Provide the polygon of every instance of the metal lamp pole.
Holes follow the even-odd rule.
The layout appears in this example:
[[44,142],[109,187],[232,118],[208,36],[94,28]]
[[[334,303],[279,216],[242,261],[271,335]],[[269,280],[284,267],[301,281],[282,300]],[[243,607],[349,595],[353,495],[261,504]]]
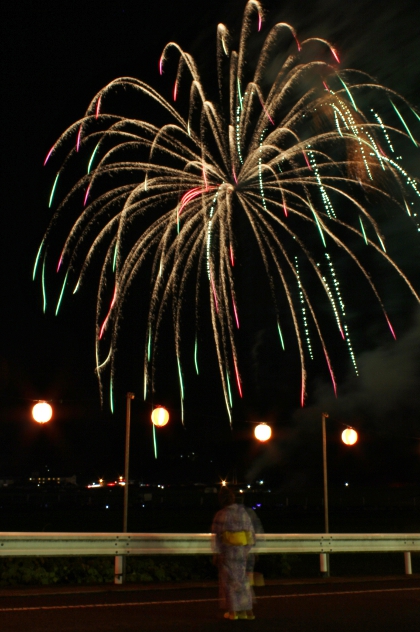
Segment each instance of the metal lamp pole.
[[129,463],[130,441],[130,432],[131,410],[131,400],[133,400],[135,396],[134,393],[128,392],[126,395],[126,428],[125,451],[125,461],[124,478],[125,482],[124,489],[123,522],[123,532],[126,533],[127,531],[128,513],[128,502],[129,480]]
[[[129,473],[129,461],[130,439],[130,425],[131,403],[135,396],[134,393],[128,392],[126,395],[126,428],[125,451],[125,465],[124,478],[125,482],[124,489],[123,512],[123,532],[127,533],[128,505]],[[126,568],[124,555],[115,555],[114,584],[123,584],[125,581],[125,572]]]
[[[328,489],[327,466],[327,453],[326,430],[326,420],[329,416],[328,413],[322,413],[322,434],[323,456],[323,478],[324,500],[324,519],[325,533],[329,534],[329,521],[328,498]],[[320,567],[321,573],[325,576],[329,576],[329,555],[326,553],[320,553]]]

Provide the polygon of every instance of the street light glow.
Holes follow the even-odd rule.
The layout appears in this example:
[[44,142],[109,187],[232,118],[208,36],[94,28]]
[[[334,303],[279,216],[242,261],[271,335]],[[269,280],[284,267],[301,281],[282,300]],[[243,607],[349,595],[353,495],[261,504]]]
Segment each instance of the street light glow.
[[264,423],[260,423],[255,427],[254,434],[257,439],[262,442],[264,442],[270,439],[272,433],[271,428],[268,424]]
[[346,428],[342,433],[341,437],[344,444],[349,445],[353,445],[357,442],[358,438],[358,435],[356,431],[352,428]]
[[169,414],[167,410],[163,407],[159,406],[153,410],[151,417],[152,422],[155,426],[160,427],[164,426],[168,423],[169,419]]
[[51,405],[46,402],[39,402],[33,406],[32,411],[32,416],[34,420],[38,423],[42,424],[48,422],[52,417],[52,413],[53,413]]

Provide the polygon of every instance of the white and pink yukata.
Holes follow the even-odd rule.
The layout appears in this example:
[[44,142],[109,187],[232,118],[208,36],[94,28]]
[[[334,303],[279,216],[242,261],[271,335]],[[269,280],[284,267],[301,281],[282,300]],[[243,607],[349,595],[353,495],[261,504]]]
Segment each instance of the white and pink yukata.
[[230,612],[252,611],[253,603],[253,592],[247,574],[247,560],[255,540],[254,526],[250,517],[243,505],[235,503],[227,506],[216,513],[213,521],[212,532],[215,536],[214,541],[214,551],[218,556],[219,586],[220,606]]

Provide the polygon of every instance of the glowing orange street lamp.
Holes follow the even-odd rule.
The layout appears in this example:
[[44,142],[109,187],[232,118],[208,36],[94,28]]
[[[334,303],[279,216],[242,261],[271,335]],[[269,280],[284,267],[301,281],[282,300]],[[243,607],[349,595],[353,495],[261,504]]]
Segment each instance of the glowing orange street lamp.
[[160,406],[157,406],[153,411],[151,417],[152,423],[157,427],[162,427],[166,425],[168,423],[169,419],[169,413],[164,407]]
[[52,408],[50,404],[44,401],[35,404],[32,409],[32,416],[34,420],[38,423],[42,424],[46,423],[51,420],[53,412]]
[[[324,495],[324,511],[325,533],[329,533],[329,519],[328,496],[327,460],[326,424],[326,420],[329,416],[325,411],[322,415],[322,433],[323,455],[323,473]],[[346,428],[341,435],[342,441],[347,445],[354,445],[358,439],[358,434],[353,428]],[[320,561],[321,573],[325,576],[329,576],[329,553],[320,553]]]
[[342,433],[341,437],[344,444],[349,445],[353,445],[357,442],[358,438],[358,433],[352,428],[346,428]]
[[262,442],[264,442],[270,439],[272,432],[271,428],[268,424],[264,423],[261,423],[256,426],[254,430],[254,434],[257,439]]
[[169,412],[165,408],[161,406],[157,406],[152,412],[151,417],[153,432],[153,437],[154,455],[157,460],[157,446],[156,431],[156,427],[164,427],[168,423],[169,419]]

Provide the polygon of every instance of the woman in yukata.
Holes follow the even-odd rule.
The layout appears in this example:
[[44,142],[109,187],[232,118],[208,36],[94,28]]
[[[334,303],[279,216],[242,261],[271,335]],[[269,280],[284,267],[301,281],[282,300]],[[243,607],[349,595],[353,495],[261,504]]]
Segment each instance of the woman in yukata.
[[218,566],[219,578],[219,590],[221,607],[227,610],[223,617],[231,620],[242,619],[255,619],[252,608],[253,600],[253,592],[247,574],[247,559],[255,539],[254,529],[252,521],[243,504],[236,504],[233,491],[223,486],[219,494],[219,501],[222,509],[216,513],[213,521],[212,530],[214,536],[214,562]]

